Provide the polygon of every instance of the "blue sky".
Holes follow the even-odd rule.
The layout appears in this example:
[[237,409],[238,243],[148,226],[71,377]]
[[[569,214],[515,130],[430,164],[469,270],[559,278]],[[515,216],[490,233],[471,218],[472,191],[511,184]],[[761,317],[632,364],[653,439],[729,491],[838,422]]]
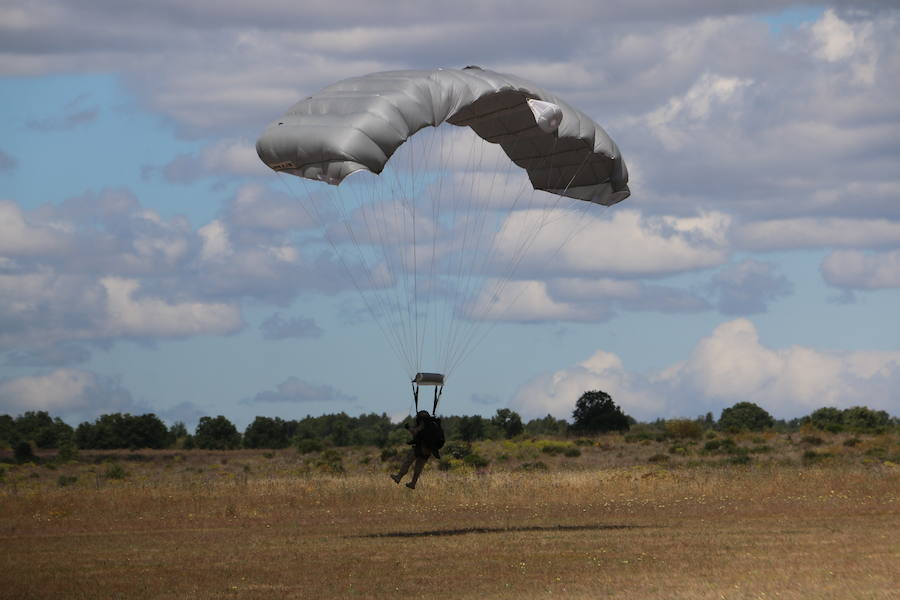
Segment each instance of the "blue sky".
[[[45,409],[74,423],[114,411],[155,412],[170,422],[223,413],[242,428],[258,414],[288,418],[339,411],[405,414],[412,403],[407,375],[324,242],[321,229],[302,220],[307,197],[292,196],[255,155],[255,137],[294,102],[339,79],[381,70],[479,65],[523,77],[560,95],[602,124],[620,145],[631,174],[632,197],[614,207],[588,213],[581,232],[547,268],[540,247],[553,247],[565,233],[550,227],[509,284],[519,298],[508,310],[481,325],[490,334],[452,375],[441,410],[451,414],[486,414],[508,406],[527,417],[569,416],[581,391],[602,388],[637,419],[699,415],[747,399],[786,419],[825,406],[866,405],[900,414],[900,174],[900,120],[895,109],[900,85],[900,13],[888,3],[846,2],[813,6],[773,0],[748,13],[699,0],[633,3],[629,10],[578,0],[513,16],[498,3],[478,3],[478,13],[424,3],[399,16],[363,4],[348,14],[278,2],[150,3],[139,14],[110,1],[0,1],[0,414]],[[512,229],[522,213],[508,214],[502,224]]]

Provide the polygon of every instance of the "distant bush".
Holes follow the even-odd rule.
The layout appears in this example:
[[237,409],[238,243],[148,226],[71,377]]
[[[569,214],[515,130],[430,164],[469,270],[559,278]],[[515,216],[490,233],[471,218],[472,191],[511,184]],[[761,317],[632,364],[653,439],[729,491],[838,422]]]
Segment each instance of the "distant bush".
[[21,463],[31,462],[35,460],[35,456],[30,443],[26,441],[21,441],[15,445],[14,452],[14,457],[17,463],[23,464]]
[[733,439],[729,438],[719,439],[711,440],[705,443],[703,448],[704,452],[711,453],[728,453],[734,451],[736,445]]
[[128,475],[124,468],[117,463],[110,463],[104,473],[104,477],[107,479],[112,479],[116,480],[125,479]]
[[570,448],[575,448],[569,444],[560,442],[544,442],[541,447],[541,452],[552,455],[556,455],[563,454]]
[[723,461],[725,464],[736,465],[745,465],[750,464],[752,460],[749,454],[743,453],[738,454],[734,455],[727,458]]
[[233,424],[225,417],[220,415],[214,418],[206,416],[200,418],[195,432],[194,439],[197,447],[204,449],[223,450],[238,449],[241,445],[241,435]]
[[700,439],[703,435],[705,430],[702,424],[694,420],[682,419],[667,420],[665,426],[666,433],[669,437],[679,439]]
[[526,471],[548,471],[548,466],[544,462],[540,461],[536,461],[534,462],[527,462],[520,465],[519,469]]
[[723,410],[719,422],[719,427],[726,431],[759,431],[770,428],[774,425],[774,419],[767,411],[755,404],[750,402],[739,402],[732,406]]
[[307,438],[297,439],[295,446],[299,454],[306,454],[323,451],[324,447],[323,443],[317,439]]
[[564,450],[563,455],[570,458],[579,457],[582,455],[581,450],[577,447],[570,447]]
[[663,463],[669,461],[670,457],[666,454],[659,453],[654,455],[650,456],[647,460],[652,463]]
[[889,414],[884,411],[876,411],[865,407],[857,406],[842,410],[834,407],[824,407],[816,410],[802,420],[803,423],[824,431],[835,433],[846,431],[851,431],[859,433],[881,433],[885,431],[891,426],[892,420]]
[[396,447],[386,447],[381,450],[380,459],[382,462],[386,462],[399,456],[399,452]]
[[854,437],[855,438],[850,438],[844,441],[843,444],[846,447],[853,447],[859,444],[862,441],[858,438]]
[[463,460],[467,456],[473,452],[471,444],[465,441],[455,440],[447,443],[444,447],[441,452],[459,460]]
[[60,487],[64,487],[75,484],[77,481],[77,476],[71,475],[60,475],[57,480],[57,485]]
[[489,460],[474,452],[472,452],[464,457],[463,462],[468,465],[477,468],[483,468],[489,465]]
[[325,473],[340,474],[344,473],[344,468],[342,462],[342,456],[336,449],[327,449],[320,454],[315,464],[318,470]]
[[802,443],[814,446],[818,446],[823,444],[824,440],[818,436],[810,435],[806,435],[801,438]]

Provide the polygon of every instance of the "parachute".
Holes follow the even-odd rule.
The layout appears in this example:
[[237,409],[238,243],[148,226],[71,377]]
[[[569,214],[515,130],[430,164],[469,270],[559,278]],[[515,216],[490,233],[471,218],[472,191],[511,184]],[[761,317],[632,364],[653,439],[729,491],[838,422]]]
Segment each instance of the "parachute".
[[[536,258],[528,255],[543,229],[553,229],[552,247],[560,248],[579,231],[580,217],[593,205],[613,206],[629,196],[627,169],[617,145],[599,124],[555,95],[520,78],[475,67],[460,69],[412,70],[376,73],[340,81],[297,103],[267,127],[255,145],[261,161],[278,173],[295,176],[304,189],[293,193],[321,226],[331,251],[339,261],[413,383],[416,400],[419,385],[435,385],[435,408],[445,380],[487,335],[486,329],[513,306],[525,289],[514,280],[524,264],[536,269],[554,259],[552,250]],[[438,372],[422,372],[423,361]]]

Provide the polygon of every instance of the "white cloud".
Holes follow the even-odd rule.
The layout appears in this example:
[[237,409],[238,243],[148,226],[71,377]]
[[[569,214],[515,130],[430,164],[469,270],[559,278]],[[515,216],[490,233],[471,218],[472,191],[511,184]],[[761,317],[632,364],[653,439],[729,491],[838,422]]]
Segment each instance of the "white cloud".
[[82,418],[92,417],[104,412],[132,410],[136,407],[129,392],[123,388],[117,381],[85,370],[63,368],[41,374],[0,379],[0,413],[18,414],[27,411],[45,410],[54,416],[76,416]]
[[326,384],[316,384],[291,376],[277,386],[275,390],[268,390],[257,393],[254,397],[241,400],[241,404],[266,403],[305,403],[318,402],[331,404],[334,408],[329,412],[340,412],[339,408],[355,402],[357,398],[345,394],[331,386]]
[[0,256],[9,257],[59,253],[69,245],[68,232],[50,224],[36,224],[29,223],[24,213],[15,202],[0,200]]
[[692,142],[691,130],[699,128],[704,129],[702,123],[712,118],[714,110],[731,115],[741,110],[740,95],[742,89],[753,84],[753,80],[734,77],[725,77],[705,72],[684,95],[671,98],[667,104],[647,114],[644,119],[649,127],[669,150],[679,150]]
[[[647,217],[634,210],[612,209],[611,215],[605,211],[599,217],[591,213],[567,212],[548,220],[542,211],[516,211],[509,216],[495,239],[499,264],[511,264],[522,248],[527,250],[519,273],[552,270],[554,275],[583,274],[630,276],[655,276],[722,265],[728,255],[727,233],[731,224],[730,216],[720,213],[709,213],[694,217]],[[532,235],[535,241],[528,245]]]
[[821,271],[825,281],[832,285],[845,288],[871,290],[893,288],[900,288],[900,251],[876,253],[869,253],[853,250],[841,250],[830,253],[823,261],[821,265]]
[[736,243],[742,247],[755,250],[775,250],[800,248],[857,247],[900,246],[900,222],[886,219],[821,218],[807,217],[808,218],[777,219],[748,223],[737,228],[734,235]]
[[236,332],[243,325],[239,309],[233,305],[192,301],[173,303],[157,298],[138,295],[140,283],[134,280],[106,276],[101,281],[107,296],[106,326],[111,336],[184,337],[201,334],[224,334]]
[[691,417],[708,410],[717,412],[740,401],[755,402],[779,419],[801,416],[823,406],[848,407],[858,405],[896,412],[898,404],[897,390],[900,385],[900,352],[876,351],[825,351],[807,347],[769,348],[761,343],[755,326],[749,320],[739,319],[722,324],[696,345],[686,360],[647,375],[629,372],[617,356],[600,350],[591,358],[570,368],[539,376],[522,386],[514,395],[511,406],[528,418],[549,414],[568,418],[578,397],[586,390],[600,389],[609,393],[625,412],[640,419],[683,416]]

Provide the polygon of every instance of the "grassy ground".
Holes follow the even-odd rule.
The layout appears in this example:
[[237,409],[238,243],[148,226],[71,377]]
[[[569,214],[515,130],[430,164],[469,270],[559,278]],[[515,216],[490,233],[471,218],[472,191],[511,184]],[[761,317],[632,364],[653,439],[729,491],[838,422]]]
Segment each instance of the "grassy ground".
[[[337,456],[299,455],[293,451],[82,453],[79,461],[60,465],[5,465],[0,490],[0,593],[1,598],[525,598],[561,595],[574,598],[825,598],[895,598],[900,582],[900,468],[876,454],[897,452],[897,440],[891,437],[863,438],[847,447],[845,437],[827,436],[819,443],[773,437],[763,442],[739,438],[737,446],[770,446],[770,451],[753,453],[749,464],[731,464],[732,455],[703,450],[705,441],[678,452],[670,441],[627,441],[610,435],[565,456],[564,450],[544,451],[538,442],[493,443],[475,447],[491,466],[475,470],[462,464],[430,465],[415,492],[392,483],[376,449],[350,451]],[[807,444],[825,458],[809,458]]]

